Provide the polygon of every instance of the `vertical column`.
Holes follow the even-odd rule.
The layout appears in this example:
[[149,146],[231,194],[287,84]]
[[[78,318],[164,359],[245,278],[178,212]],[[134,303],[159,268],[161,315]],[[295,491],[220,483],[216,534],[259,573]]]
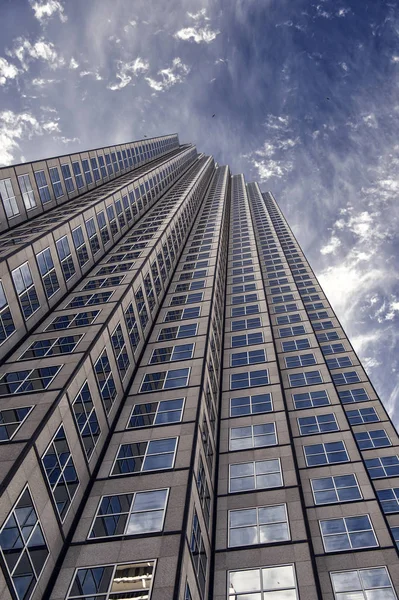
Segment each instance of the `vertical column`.
[[[221,327],[217,324],[221,317],[224,291],[225,253],[228,168],[216,169],[206,196],[205,189],[199,190],[197,200],[201,208],[156,319],[108,447],[52,594],[53,599],[80,598],[111,591],[143,599],[185,598],[189,592],[196,598],[207,598],[212,521],[211,508],[214,485],[214,437],[218,392],[218,377]],[[213,162],[209,162],[209,176],[214,171]],[[194,220],[187,214],[187,224]]]
[[286,410],[262,276],[262,272],[244,179],[241,174],[232,178],[232,188],[224,353],[218,488],[214,599],[235,600],[240,597],[264,598],[271,593],[293,597],[317,598],[317,591],[296,466],[290,437]]
[[[251,203],[264,255],[264,269],[267,277],[266,292],[282,378],[310,533],[323,597],[339,597],[341,593],[349,594],[361,589],[367,590],[374,586],[389,591],[397,578],[391,566],[398,561],[384,515],[380,507],[366,468],[369,456],[374,465],[377,449],[397,446],[397,435],[341,328],[316,279],[272,196],[268,194],[262,198],[257,184],[250,184]],[[359,410],[347,405],[357,401],[365,402]],[[392,456],[393,452],[383,450],[381,456]]]

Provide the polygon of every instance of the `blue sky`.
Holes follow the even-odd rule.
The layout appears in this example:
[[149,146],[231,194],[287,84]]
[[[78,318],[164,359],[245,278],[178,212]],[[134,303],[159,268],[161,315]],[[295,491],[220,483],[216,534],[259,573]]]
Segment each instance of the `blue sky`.
[[399,296],[398,272],[399,190],[399,4],[389,0],[154,0],[0,0],[0,165],[178,131],[181,142],[195,142],[199,150],[213,155],[220,164],[229,164],[234,173],[243,172],[248,180],[257,180],[263,190],[273,191],[381,397],[397,424],[399,420],[398,348]]

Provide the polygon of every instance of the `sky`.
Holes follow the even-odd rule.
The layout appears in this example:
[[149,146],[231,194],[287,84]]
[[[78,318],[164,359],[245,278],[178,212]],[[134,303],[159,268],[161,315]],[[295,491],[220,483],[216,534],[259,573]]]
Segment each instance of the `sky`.
[[182,143],[194,142],[198,150],[213,155],[218,164],[229,164],[233,173],[243,172],[248,181],[258,181],[262,190],[273,192],[394,422],[399,425],[399,285],[397,275],[399,264],[399,3],[390,0],[87,0],[0,0],[0,165],[4,165],[176,132]]

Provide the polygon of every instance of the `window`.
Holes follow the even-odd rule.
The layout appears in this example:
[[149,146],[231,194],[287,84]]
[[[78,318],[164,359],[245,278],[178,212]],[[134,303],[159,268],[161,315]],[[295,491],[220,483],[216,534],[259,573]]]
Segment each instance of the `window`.
[[399,476],[399,458],[396,454],[395,456],[378,457],[370,459],[366,459],[365,462],[366,467],[371,478],[374,479],[389,477],[394,477]]
[[56,241],[56,246],[58,255],[65,280],[68,281],[75,273],[75,268],[67,236],[63,236],[63,237]]
[[176,310],[167,311],[166,316],[165,314],[164,322],[169,322],[179,320],[183,320],[196,318],[200,316],[200,307],[189,308]]
[[231,316],[234,317],[256,314],[260,312],[259,309],[259,305],[255,304],[253,305],[246,305],[232,308],[231,312]]
[[88,384],[86,381],[74,400],[72,405],[75,419],[85,452],[88,460],[90,459],[101,433],[101,430],[98,421],[97,415]]
[[319,371],[309,371],[307,372],[297,373],[293,374],[289,374],[289,381],[291,387],[295,387],[307,385],[313,385],[318,384],[323,382],[322,376]]
[[211,506],[211,501],[204,463],[201,454],[199,460],[198,471],[196,479],[197,488],[200,501],[207,526],[209,529],[209,525]]
[[266,567],[254,569],[249,569],[237,571],[230,571],[228,583],[229,588],[228,595],[228,600],[253,600],[265,600],[281,598],[285,600],[298,600],[298,595],[295,574],[294,565],[285,565],[281,566]]
[[374,532],[369,515],[362,515],[358,516],[348,517],[343,518],[324,520],[319,521],[324,547],[326,552],[335,552],[353,550],[370,547],[376,547],[379,545]]
[[302,324],[301,326],[288,327],[279,329],[279,336],[282,337],[287,337],[305,334],[305,328]]
[[251,329],[261,327],[262,323],[261,322],[261,318],[257,317],[256,318],[246,319],[231,322],[231,330],[234,331],[238,331],[247,329]]
[[358,388],[350,390],[340,390],[338,393],[340,399],[343,404],[346,404],[366,401],[369,400],[369,396],[364,388]]
[[44,171],[42,170],[34,173],[36,182],[38,189],[40,198],[43,204],[48,203],[51,199],[51,197],[48,186]]
[[192,359],[194,348],[194,343],[185,344],[160,348],[155,349],[152,354],[149,364],[154,364],[162,362],[176,361],[188,359]]
[[333,431],[338,431],[339,429],[334,413],[328,414],[313,416],[298,418],[298,426],[300,435],[310,435],[318,433],[327,433]]
[[125,312],[125,321],[131,345],[133,352],[136,350],[138,345],[140,341],[140,337],[136,319],[132,303],[128,307]]
[[330,344],[323,346],[321,346],[321,349],[324,355],[332,354],[337,353],[342,353],[346,351],[343,344],[342,343],[339,343],[335,344]]
[[[25,207],[28,210],[32,209],[36,207],[36,202],[33,189],[31,183],[29,174],[19,175],[18,179]],[[1,182],[0,185],[1,187]]]
[[116,387],[110,363],[108,357],[106,349],[104,349],[99,358],[95,364],[95,374],[100,393],[104,406],[106,414],[109,414],[117,394]]
[[269,424],[252,425],[244,427],[236,427],[230,428],[230,434],[229,451],[249,448],[253,448],[271,446],[277,444],[277,437],[275,423],[267,423]]
[[297,350],[302,350],[309,349],[310,347],[310,343],[308,339],[304,338],[302,339],[290,341],[282,342],[282,348],[283,352],[289,352]]
[[85,160],[82,160],[82,165],[86,183],[88,185],[92,183],[93,181],[90,169],[89,162],[87,159],[83,159]]
[[321,333],[317,333],[316,335],[317,339],[319,342],[323,342],[337,340],[339,339],[339,334],[335,331],[330,331],[332,332]]
[[112,476],[121,474],[143,472],[173,468],[177,445],[177,437],[153,440],[130,444],[122,444],[119,448],[111,473]]
[[309,467],[346,462],[349,462],[349,457],[344,444],[345,443],[340,441],[321,444],[313,444],[315,445],[304,446],[304,452],[307,466]]
[[75,248],[76,249],[79,263],[80,266],[83,266],[89,260],[89,256],[87,251],[82,229],[80,226],[72,230],[72,236]]
[[57,276],[51,254],[50,250],[51,249],[47,248],[36,255],[37,262],[44,286],[47,298],[52,297],[60,288]]
[[236,336],[232,336],[232,343],[231,341],[232,348],[258,344],[263,343],[263,332],[257,332],[255,333],[245,334]]
[[157,402],[150,402],[142,404],[136,404],[133,409],[128,424],[128,428],[133,428],[181,422],[185,398],[176,398],[178,399],[165,400]]
[[337,373],[332,375],[333,382],[337,385],[342,385],[347,384],[356,383],[360,381],[360,379],[356,371],[352,371],[348,372],[342,373]]
[[207,565],[208,560],[205,548],[199,520],[195,508],[194,510],[192,529],[190,544],[190,549],[194,570],[198,580],[201,597],[204,597],[206,581]]
[[381,504],[384,513],[387,514],[399,512],[399,488],[386,488],[388,489],[377,490],[377,496]]
[[335,597],[336,600],[371,600],[379,598],[384,598],[387,600],[396,600],[397,597],[392,585],[386,566],[374,568],[330,573]]
[[161,329],[158,335],[158,341],[163,341],[167,340],[183,338],[195,336],[197,335],[197,330],[198,324],[194,323],[194,324],[171,327]]
[[278,505],[234,510],[229,511],[229,547],[233,547],[251,545],[265,543],[272,543],[290,540],[290,535],[286,505],[282,504]]
[[5,442],[11,440],[26,419],[33,408],[33,406],[26,406],[28,407],[13,408],[0,410],[0,442]]
[[15,330],[15,326],[4,290],[2,282],[0,280],[0,344],[4,342],[8,337],[10,337]]
[[362,500],[362,496],[355,475],[350,474],[348,475],[336,476],[316,479],[312,479],[311,482],[314,499],[316,505]]
[[74,184],[70,169],[70,166],[67,164],[63,164],[65,165],[61,165],[61,169],[65,185],[65,187],[68,193],[70,193],[74,191]]
[[57,167],[50,167],[49,170],[50,177],[52,184],[54,192],[55,197],[58,198],[63,196],[64,194],[60,178],[59,172]]
[[370,408],[366,408],[347,411],[346,414],[348,418],[350,425],[357,425],[366,423],[377,422],[380,420],[376,412],[375,408],[371,407]]
[[130,365],[130,361],[121,325],[118,324],[111,336],[111,342],[113,349],[115,357],[118,370],[122,382],[128,370]]
[[60,330],[68,328],[81,327],[87,326],[93,323],[101,311],[97,310],[95,311],[89,311],[72,314],[68,314],[59,316],[54,319],[50,323],[46,328],[46,330]]
[[149,319],[146,305],[143,292],[141,287],[136,291],[135,296],[136,304],[140,322],[143,329],[144,330],[147,324]]
[[276,318],[277,325],[292,323],[300,322],[302,320],[300,314],[292,314],[290,315],[286,315],[280,316]]
[[130,598],[138,598],[141,600],[150,600],[152,584],[155,568],[155,561],[147,560],[141,563],[137,562],[129,564],[121,564],[81,568],[76,570],[74,579],[68,595],[67,600],[88,600],[95,596],[96,600],[114,600],[121,597]]
[[265,385],[269,384],[269,378],[267,370],[258,370],[260,371],[255,371],[231,374],[230,379],[230,390],[239,389],[249,387]]
[[95,182],[96,181],[100,180],[100,175],[97,160],[96,158],[90,158],[91,167],[93,172],[94,178]]
[[316,364],[316,360],[313,352],[308,354],[299,355],[287,357],[285,358],[286,368],[297,368],[303,366],[308,366]]
[[144,491],[134,493],[106,496],[102,497],[89,535],[89,539],[113,536],[142,534],[162,531],[168,495],[168,489],[162,489],[158,490]]
[[24,317],[26,320],[35,312],[40,308],[40,304],[38,298],[28,262],[27,262],[12,271],[12,275],[15,287],[17,292]]
[[339,358],[334,358],[326,359],[326,363],[329,369],[332,370],[339,368],[343,368],[347,367],[352,366],[352,360],[348,357],[337,357]]
[[74,308],[93,305],[105,303],[110,299],[113,293],[112,290],[108,292],[99,292],[92,294],[85,294],[74,296],[72,298],[67,304],[64,308]]
[[86,230],[89,240],[90,247],[93,255],[94,255],[100,250],[100,246],[96,229],[95,225],[94,218],[89,218],[85,223]]
[[246,352],[235,353],[231,355],[231,367],[235,367],[245,365],[261,363],[266,362],[266,355],[264,349],[255,350]]
[[280,487],[283,485],[283,481],[280,460],[277,459],[266,460],[235,464],[230,464],[229,475],[229,492],[232,493],[257,489]]
[[31,392],[38,392],[47,389],[61,368],[61,366],[49,366],[36,369],[30,369],[11,372],[8,372],[2,375],[0,379],[0,396],[5,396],[13,394],[17,394]]
[[180,387],[187,387],[189,379],[190,368],[185,368],[181,369],[171,370],[160,372],[145,374],[140,389],[140,393],[157,391],[155,390],[170,389]]
[[43,465],[49,485],[51,489],[58,513],[63,522],[75,495],[79,485],[79,481],[63,426],[61,426],[49,446],[42,458]]
[[77,187],[80,188],[84,187],[84,183],[79,162],[72,162],[73,173],[74,173],[76,181]]
[[77,335],[75,336],[70,336],[46,339],[40,339],[33,342],[23,353],[18,360],[23,360],[35,358],[40,358],[45,356],[49,356],[72,353],[82,338],[82,335]]
[[357,442],[359,446],[360,450],[365,450],[375,448],[391,446],[391,442],[385,431],[386,430],[374,430],[372,431],[358,432],[354,434]]
[[11,178],[0,180],[0,194],[6,214],[9,219],[19,214],[19,209],[14,191],[12,185]]
[[260,394],[258,395],[248,396],[233,398],[230,399],[230,417],[241,416],[251,414],[256,414],[270,412],[273,410],[271,394]]
[[201,302],[202,300],[203,294],[201,293],[194,293],[192,294],[188,294],[176,296],[173,296],[170,302],[170,306],[176,306],[185,304]]
[[320,391],[308,392],[297,394],[292,395],[293,400],[295,409],[301,409],[315,407],[330,405],[330,401],[327,393],[324,389]]
[[49,552],[42,528],[28,487],[26,487],[5,521],[0,531],[0,544],[1,552],[18,600],[29,600],[32,596],[48,558]]

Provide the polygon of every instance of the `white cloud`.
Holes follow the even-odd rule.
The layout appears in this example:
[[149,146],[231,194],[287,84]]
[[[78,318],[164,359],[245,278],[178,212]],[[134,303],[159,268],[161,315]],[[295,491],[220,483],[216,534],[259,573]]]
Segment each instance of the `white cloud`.
[[212,42],[217,36],[221,32],[218,30],[212,30],[207,26],[205,27],[190,27],[184,28],[176,32],[174,35],[175,39],[188,40],[193,39],[194,42],[199,43],[203,42],[208,43]]
[[269,114],[266,119],[264,126],[267,132],[267,136],[266,140],[261,148],[244,157],[249,159],[262,183],[273,177],[277,178],[281,178],[293,169],[294,164],[291,158],[291,151],[299,142],[299,138],[293,138],[291,134],[290,122],[288,116],[278,116]]
[[338,10],[337,16],[340,17],[344,17],[352,10],[349,8],[342,8]]
[[332,236],[329,242],[324,246],[320,249],[321,254],[334,254],[338,248],[341,244],[341,241],[336,236]]
[[123,28],[126,33],[130,30],[130,26],[131,27],[133,28],[137,26],[137,21],[133,20],[130,20],[127,25]]
[[187,15],[194,20],[199,20],[203,19],[205,20],[209,20],[209,19],[206,15],[206,8],[204,8],[195,13],[193,13],[187,12]]
[[99,81],[103,79],[103,77],[97,72],[99,71],[81,71],[79,74],[80,77],[92,76],[97,80]]
[[34,12],[34,16],[44,25],[53,15],[58,14],[60,19],[64,24],[67,20],[67,17],[64,13],[64,8],[62,4],[59,0],[40,0],[36,1],[30,0],[31,6]]
[[59,80],[54,79],[34,78],[32,81],[32,85],[39,87],[43,87],[46,85],[59,82]]
[[399,63],[399,56],[397,55],[393,55],[391,59],[393,63]]
[[40,124],[34,116],[26,112],[17,114],[10,110],[0,111],[0,164],[5,165],[10,164],[14,159],[14,151],[19,149],[19,141],[26,137],[29,138],[35,135],[40,135],[42,131]]
[[79,63],[72,57],[70,60],[69,67],[70,69],[74,70],[78,68],[79,67]]
[[117,69],[116,78],[120,80],[119,83],[107,85],[108,89],[115,91],[115,90],[119,90],[125,87],[132,81],[133,77],[138,77],[139,75],[147,72],[149,68],[149,63],[139,57],[133,61],[129,62],[117,61]]
[[182,83],[190,71],[190,68],[182,62],[180,58],[176,57],[173,61],[171,67],[161,70],[156,73],[162,77],[158,80],[148,77],[145,78],[151,88],[157,91],[164,91],[170,88],[174,85],[178,83]]
[[58,121],[53,120],[55,121],[50,121],[43,124],[43,130],[48,133],[60,132],[59,124]]
[[15,79],[20,71],[13,64],[8,62],[5,58],[0,57],[0,85],[5,85],[9,79]]
[[29,63],[32,59],[41,60],[47,63],[51,69],[54,69],[65,65],[65,61],[63,57],[58,54],[52,42],[48,42],[41,38],[33,44],[27,39],[21,38],[16,39],[17,44],[13,50],[8,52],[9,56],[17,57],[23,68],[28,71]]
[[54,136],[54,140],[62,142],[64,144],[77,143],[81,143],[81,142],[80,138],[76,137],[70,138],[63,136]]

